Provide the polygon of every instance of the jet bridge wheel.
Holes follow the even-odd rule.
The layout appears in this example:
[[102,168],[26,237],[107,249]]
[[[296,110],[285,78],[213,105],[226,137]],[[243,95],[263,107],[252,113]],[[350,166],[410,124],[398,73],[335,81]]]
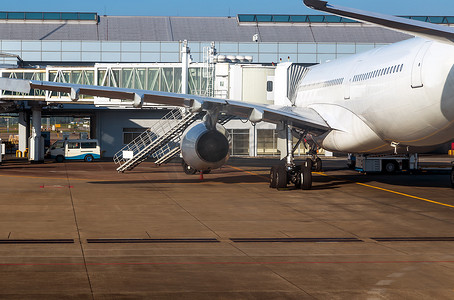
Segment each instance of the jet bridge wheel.
[[450,179],[452,188],[454,188],[454,166],[451,171]]

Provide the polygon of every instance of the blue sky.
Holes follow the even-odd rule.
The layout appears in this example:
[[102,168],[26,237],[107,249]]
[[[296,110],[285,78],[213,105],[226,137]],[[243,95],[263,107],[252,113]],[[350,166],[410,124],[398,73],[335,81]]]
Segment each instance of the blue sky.
[[[38,1],[34,0],[22,0],[18,1],[2,1],[0,10],[5,11],[60,11],[96,12],[102,15],[138,15],[161,16],[234,16],[238,14],[318,14],[318,12],[308,9],[303,5],[301,0],[280,0],[276,1],[264,0],[234,0],[214,1],[192,0],[187,1],[175,0],[156,1],[152,0],[129,0],[125,1],[99,0],[77,0],[73,1],[55,0]],[[454,0],[331,0],[330,3],[345,6],[354,7],[359,9],[397,15],[454,15]]]

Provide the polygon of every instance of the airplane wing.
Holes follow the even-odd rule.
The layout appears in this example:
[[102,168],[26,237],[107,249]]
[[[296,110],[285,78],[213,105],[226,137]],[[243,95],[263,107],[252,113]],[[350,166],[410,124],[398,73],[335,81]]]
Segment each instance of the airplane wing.
[[203,110],[218,110],[235,116],[247,118],[252,122],[258,122],[263,121],[274,123],[287,122],[293,126],[309,132],[315,135],[322,134],[332,129],[315,110],[308,108],[284,107],[270,106],[254,104],[238,101],[198,96],[194,95],[134,89],[73,84],[54,82],[0,78],[0,90],[4,90],[23,93],[28,93],[32,89],[36,89],[68,93],[73,101],[77,101],[80,95],[86,95],[116,99],[121,99],[130,100],[134,107],[141,107],[144,102],[173,106],[186,107],[195,112]]
[[318,10],[359,21],[375,24],[387,28],[404,33],[424,38],[452,44],[454,41],[454,28],[429,23],[420,21],[407,19],[403,18],[365,11],[339,6],[329,4],[327,1],[315,0],[303,0],[304,4],[309,7]]

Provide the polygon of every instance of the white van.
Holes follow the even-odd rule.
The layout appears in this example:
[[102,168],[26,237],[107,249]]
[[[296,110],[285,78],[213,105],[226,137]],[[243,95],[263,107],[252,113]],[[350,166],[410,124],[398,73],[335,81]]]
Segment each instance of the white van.
[[74,139],[72,140],[59,140],[54,143],[46,152],[46,157],[54,158],[57,162],[61,162],[66,159],[69,160],[83,160],[87,162],[91,162],[95,159],[100,159],[100,149],[99,145],[98,140],[94,139]]

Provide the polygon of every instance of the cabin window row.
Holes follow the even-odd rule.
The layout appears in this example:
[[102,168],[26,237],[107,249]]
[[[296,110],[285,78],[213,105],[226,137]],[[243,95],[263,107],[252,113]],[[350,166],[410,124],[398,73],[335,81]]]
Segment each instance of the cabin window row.
[[390,74],[400,72],[402,72],[404,65],[400,64],[401,65],[397,65],[385,68],[380,69],[366,73],[355,75],[353,79],[353,82],[357,82],[367,80],[373,78],[379,77]]

